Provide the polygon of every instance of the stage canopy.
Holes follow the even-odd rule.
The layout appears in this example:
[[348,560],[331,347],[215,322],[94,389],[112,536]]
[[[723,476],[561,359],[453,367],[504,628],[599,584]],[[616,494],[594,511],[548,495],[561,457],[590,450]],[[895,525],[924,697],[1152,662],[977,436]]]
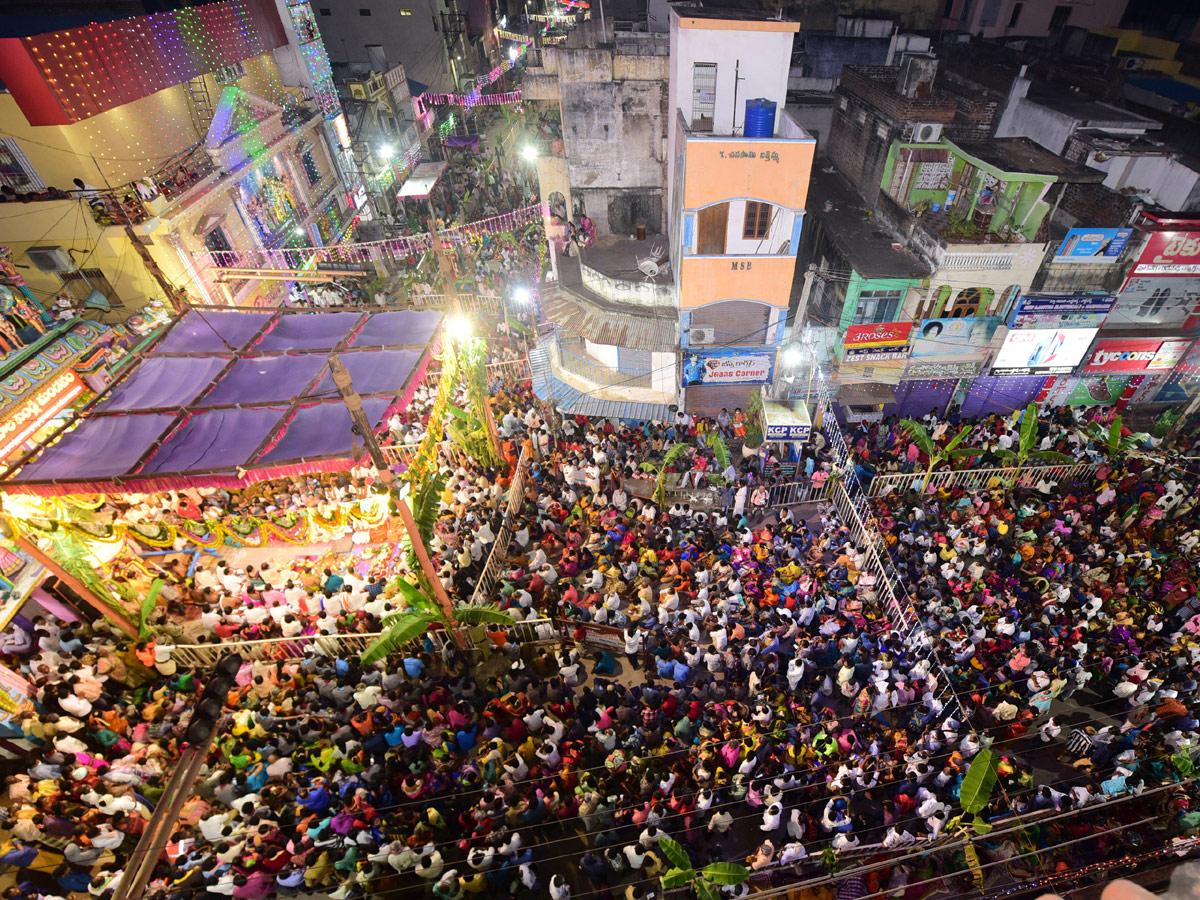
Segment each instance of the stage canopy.
[[426,371],[430,345],[441,324],[441,311],[321,312],[298,310],[247,311],[192,309],[177,320],[142,358],[76,416],[68,429],[3,482],[6,492],[43,494],[149,492],[187,487],[236,487],[271,478],[347,468],[364,453],[362,442],[353,440],[350,416],[336,390],[327,362],[335,351],[350,374],[368,417],[378,426],[390,406],[405,405]]

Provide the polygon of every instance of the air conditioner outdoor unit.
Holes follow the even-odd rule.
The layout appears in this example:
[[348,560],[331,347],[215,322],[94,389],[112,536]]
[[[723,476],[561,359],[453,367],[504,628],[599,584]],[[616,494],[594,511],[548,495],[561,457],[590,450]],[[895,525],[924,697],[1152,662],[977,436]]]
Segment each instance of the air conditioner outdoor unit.
[[61,246],[55,245],[53,246],[38,246],[28,248],[26,252],[30,261],[43,273],[58,273],[74,271],[76,267],[70,253]]
[[917,123],[913,129],[913,142],[922,143],[932,143],[940,141],[943,129],[943,125],[939,123]]
[[715,339],[715,328],[691,328],[689,331],[689,341],[691,345],[708,345],[714,343]]

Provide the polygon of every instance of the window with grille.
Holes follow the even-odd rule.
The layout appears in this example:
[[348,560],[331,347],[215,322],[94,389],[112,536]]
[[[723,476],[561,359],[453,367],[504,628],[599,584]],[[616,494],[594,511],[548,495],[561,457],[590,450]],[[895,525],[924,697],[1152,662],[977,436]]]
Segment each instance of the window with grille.
[[712,131],[714,116],[717,63],[695,63],[693,67],[693,97],[691,123],[692,131]]
[[111,307],[122,307],[123,305],[103,272],[99,269],[84,269],[73,272],[60,273],[60,277],[66,290],[77,302],[82,303],[95,291],[101,293],[108,301]]
[[[222,227],[218,226],[205,234],[203,242],[206,250],[213,254],[230,253],[233,249]],[[216,256],[214,260],[215,264],[223,267],[232,266],[234,262],[228,257]]]
[[314,152],[312,146],[303,146],[298,149],[298,157],[305,174],[306,179],[310,187],[315,186],[321,179],[321,173],[314,156]]
[[0,138],[0,184],[8,186],[19,192],[27,192],[44,190],[46,185],[14,139],[10,138]]
[[744,239],[762,240],[766,238],[769,230],[771,215],[771,204],[755,201],[747,201],[745,212],[743,235]]
[[901,291],[864,291],[860,294],[853,324],[877,324],[895,321],[898,312],[901,299]]

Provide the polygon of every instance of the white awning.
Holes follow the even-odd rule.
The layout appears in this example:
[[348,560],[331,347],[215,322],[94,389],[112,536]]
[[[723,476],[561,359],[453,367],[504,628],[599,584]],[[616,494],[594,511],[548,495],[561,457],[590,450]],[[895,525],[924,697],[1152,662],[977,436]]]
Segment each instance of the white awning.
[[408,198],[425,199],[429,196],[448,166],[447,162],[424,162],[416,165],[397,193],[397,198]]
[[800,401],[787,405],[771,401],[763,401],[763,416],[765,424],[765,439],[769,441],[807,441],[811,431],[811,420],[806,403]]

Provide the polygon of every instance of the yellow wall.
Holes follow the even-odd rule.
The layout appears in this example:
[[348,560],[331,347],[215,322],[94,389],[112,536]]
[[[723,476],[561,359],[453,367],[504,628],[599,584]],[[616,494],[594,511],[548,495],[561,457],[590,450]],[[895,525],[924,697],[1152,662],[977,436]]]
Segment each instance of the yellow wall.
[[1114,28],[1099,28],[1092,30],[1096,33],[1118,38],[1116,52],[1135,52],[1147,54],[1165,60],[1173,60],[1180,45],[1176,42],[1164,39],[1148,37],[1138,30]]
[[727,300],[756,300],[781,308],[787,308],[796,264],[794,256],[780,257],[701,257],[689,257],[684,259],[679,279],[680,306],[687,309]]
[[[99,187],[122,185],[152,174],[164,161],[202,140],[208,124],[200,131],[195,124],[187,85],[180,84],[72,125],[64,126],[29,126],[11,94],[0,94],[0,129],[5,137],[15,138],[45,183],[66,190],[71,189],[74,177]],[[282,85],[273,56],[269,53],[243,62],[247,74],[238,83],[246,90],[279,104],[290,91]],[[221,89],[210,76],[205,76],[211,104],[215,107]]]
[[[683,208],[694,209],[734,198],[750,198],[764,200],[792,209],[804,209],[815,148],[815,141],[796,142],[736,137],[727,140],[689,137],[686,143],[686,168]],[[732,155],[753,152],[754,158]]]
[[58,245],[83,251],[72,255],[79,267],[102,270],[128,312],[140,308],[151,296],[163,299],[161,290],[146,271],[140,258],[130,244],[123,229],[118,227],[102,228],[95,223],[87,206],[76,200],[0,204],[0,244],[12,249],[14,262],[23,267],[21,273],[33,293],[44,305],[48,305],[63,286],[57,275],[41,273],[26,257],[25,252],[30,246]]

